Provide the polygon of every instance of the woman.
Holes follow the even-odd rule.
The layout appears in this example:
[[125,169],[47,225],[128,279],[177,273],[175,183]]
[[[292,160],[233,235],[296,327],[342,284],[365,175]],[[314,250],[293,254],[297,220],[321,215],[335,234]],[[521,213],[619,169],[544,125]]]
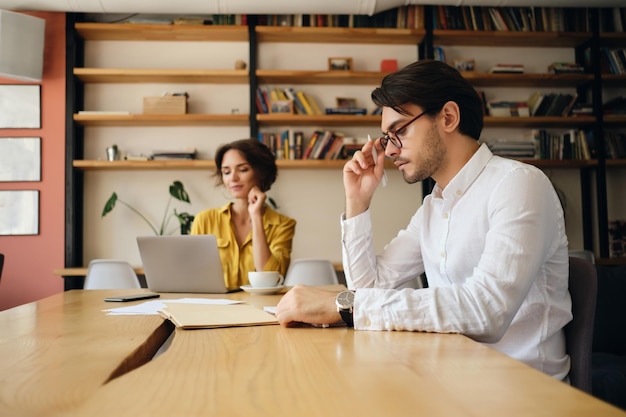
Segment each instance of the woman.
[[190,234],[215,234],[217,238],[226,286],[230,289],[238,288],[249,283],[247,275],[249,271],[279,271],[284,277],[290,262],[290,256],[296,221],[277,212],[265,205],[266,193],[277,178],[277,168],[274,156],[267,147],[256,139],[243,139],[223,145],[217,150],[215,158],[217,185],[223,185],[235,200],[222,207],[204,210],[195,217]]

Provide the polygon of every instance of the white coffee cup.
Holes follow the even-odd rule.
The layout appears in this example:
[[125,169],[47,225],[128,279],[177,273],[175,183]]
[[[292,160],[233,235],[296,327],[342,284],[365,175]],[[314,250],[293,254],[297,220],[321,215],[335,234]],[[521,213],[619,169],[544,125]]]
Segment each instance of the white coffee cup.
[[274,287],[282,285],[284,281],[284,277],[277,271],[249,271],[248,276],[250,283],[254,287],[261,288]]

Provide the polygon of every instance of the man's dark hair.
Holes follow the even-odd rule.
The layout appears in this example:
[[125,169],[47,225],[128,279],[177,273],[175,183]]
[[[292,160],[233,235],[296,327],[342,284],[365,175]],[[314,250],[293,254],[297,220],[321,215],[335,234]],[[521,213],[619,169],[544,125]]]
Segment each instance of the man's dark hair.
[[268,191],[277,178],[277,166],[275,161],[275,157],[269,148],[257,139],[252,138],[239,140],[225,144],[219,147],[215,154],[216,171],[215,173],[217,185],[223,185],[221,170],[224,156],[227,151],[232,150],[239,150],[252,168],[257,179],[259,188],[264,192]]
[[471,84],[464,79],[458,71],[444,62],[432,60],[422,60],[413,63],[394,73],[385,76],[380,87],[372,91],[371,98],[378,107],[389,107],[401,114],[407,115],[408,113],[402,106],[411,103],[419,106],[430,115],[435,115],[440,111],[446,102],[453,101],[460,107],[460,117],[459,132],[478,140],[483,127],[483,102]]

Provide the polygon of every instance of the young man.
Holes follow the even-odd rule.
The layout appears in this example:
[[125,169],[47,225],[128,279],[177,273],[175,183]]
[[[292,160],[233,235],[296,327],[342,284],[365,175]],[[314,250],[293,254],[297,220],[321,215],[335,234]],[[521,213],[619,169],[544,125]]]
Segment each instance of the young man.
[[[459,333],[491,346],[558,379],[565,379],[570,369],[563,328],[572,318],[568,282],[568,247],[561,204],[548,178],[537,168],[512,160],[494,156],[486,145],[478,142],[483,125],[482,103],[474,89],[456,70],[442,62],[425,60],[414,63],[386,77],[371,96],[375,104],[382,107],[382,138],[364,145],[344,167],[346,209],[341,224],[344,269],[349,287],[357,292],[334,293],[311,287],[296,286],[284,296],[275,312],[283,326],[294,322],[331,323],[342,319],[359,330],[396,330]],[[436,182],[433,192],[426,197],[406,228],[400,231],[379,256],[374,253],[369,205],[376,188],[382,179],[385,156],[391,159],[409,185],[432,177]],[[425,272],[429,288],[394,290]]]

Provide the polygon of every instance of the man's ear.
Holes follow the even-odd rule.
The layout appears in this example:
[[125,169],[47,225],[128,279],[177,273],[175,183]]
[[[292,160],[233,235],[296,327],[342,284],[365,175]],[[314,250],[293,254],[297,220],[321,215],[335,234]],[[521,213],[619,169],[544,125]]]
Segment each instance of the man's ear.
[[449,101],[444,104],[440,113],[442,117],[442,127],[446,133],[450,133],[454,132],[458,128],[460,121],[460,111],[459,107],[457,103],[453,101]]

